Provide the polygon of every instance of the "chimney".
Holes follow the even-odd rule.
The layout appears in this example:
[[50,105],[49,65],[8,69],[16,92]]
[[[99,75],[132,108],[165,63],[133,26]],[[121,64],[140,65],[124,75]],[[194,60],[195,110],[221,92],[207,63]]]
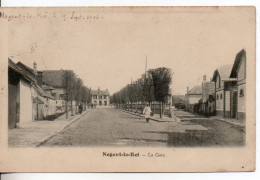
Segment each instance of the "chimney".
[[34,60],[33,67],[33,71],[36,76],[37,74],[37,64]]
[[189,91],[189,87],[187,85],[187,94]]
[[205,83],[206,79],[206,75],[203,75],[203,80]]

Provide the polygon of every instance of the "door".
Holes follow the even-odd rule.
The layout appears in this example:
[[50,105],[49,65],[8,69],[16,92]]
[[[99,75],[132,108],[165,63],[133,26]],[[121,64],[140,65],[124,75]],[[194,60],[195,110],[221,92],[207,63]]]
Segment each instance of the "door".
[[9,84],[8,87],[8,126],[11,130],[11,128],[15,128],[16,127],[17,119],[17,104],[16,100],[17,96],[17,89],[18,89],[16,85]]

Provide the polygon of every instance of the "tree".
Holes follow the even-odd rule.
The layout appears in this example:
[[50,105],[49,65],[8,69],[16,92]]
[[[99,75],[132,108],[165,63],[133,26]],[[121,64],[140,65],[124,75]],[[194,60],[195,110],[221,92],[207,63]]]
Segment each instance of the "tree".
[[83,82],[80,78],[76,78],[75,81],[74,92],[75,98],[77,105],[81,102],[82,96],[82,92]]
[[83,85],[82,87],[81,85],[81,91],[80,89],[81,96],[80,94],[81,98],[81,103],[82,101],[85,105],[85,109],[86,108],[86,104],[89,103],[89,100],[91,97],[90,89]]
[[155,100],[161,102],[161,103],[165,103],[170,92],[170,87],[172,76],[171,70],[169,68],[161,67],[160,68],[152,69],[148,70],[148,74],[143,74],[141,77],[131,84],[124,87],[119,91],[113,94],[112,98],[111,98],[113,103],[116,103],[120,105],[122,103],[129,103],[141,101],[144,102],[151,102]]
[[73,97],[74,92],[75,76],[74,72],[70,70],[64,70],[63,73],[63,78],[62,82],[63,86],[65,89],[65,93],[66,109],[66,118],[68,118],[68,102],[73,100],[74,96]]
[[162,118],[163,110],[163,102],[164,104],[166,102],[166,98],[168,98],[170,91],[170,86],[172,78],[172,74],[170,69],[169,68],[161,67],[162,68],[153,69],[149,70],[149,74],[151,74],[153,82],[154,93],[154,97],[156,101],[160,101],[161,102],[160,113],[160,118]]
[[149,102],[154,101],[154,92],[153,83],[153,79],[151,75],[152,74],[146,73],[148,74],[145,74],[142,76],[143,82],[144,80],[143,85],[143,91],[144,101],[148,101]]
[[147,72],[151,75],[154,89],[154,97],[156,101],[166,102],[166,97],[168,97],[170,91],[170,87],[172,78],[172,74],[170,69],[169,68],[161,67],[162,68],[152,69]]
[[66,118],[68,118],[68,102],[70,102],[71,106],[71,115],[73,115],[73,101],[75,101],[77,105],[81,102],[82,102],[86,103],[91,101],[91,96],[90,89],[83,85],[83,82],[81,78],[77,77],[75,73],[71,70],[64,70],[63,73],[63,87],[65,88],[65,92],[66,110]]

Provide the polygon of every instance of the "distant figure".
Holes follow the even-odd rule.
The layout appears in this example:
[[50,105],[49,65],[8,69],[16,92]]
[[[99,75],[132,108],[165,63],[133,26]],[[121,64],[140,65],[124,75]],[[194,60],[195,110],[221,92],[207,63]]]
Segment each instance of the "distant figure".
[[83,106],[81,102],[79,105],[79,113],[82,114]]
[[143,113],[145,116],[146,122],[149,123],[150,117],[151,112],[152,112],[149,104],[146,104],[146,106],[143,111]]

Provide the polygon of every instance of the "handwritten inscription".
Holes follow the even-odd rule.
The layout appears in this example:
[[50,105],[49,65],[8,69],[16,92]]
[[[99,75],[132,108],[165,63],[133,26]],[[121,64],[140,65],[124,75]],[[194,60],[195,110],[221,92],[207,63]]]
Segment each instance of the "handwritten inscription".
[[80,13],[75,11],[73,11],[68,13],[58,12],[40,12],[34,13],[30,12],[24,13],[10,14],[6,12],[0,12],[0,19],[3,19],[9,21],[17,20],[22,19],[60,19],[64,21],[72,20],[73,21],[84,21],[88,22],[102,20],[104,19],[104,17],[97,14]]

